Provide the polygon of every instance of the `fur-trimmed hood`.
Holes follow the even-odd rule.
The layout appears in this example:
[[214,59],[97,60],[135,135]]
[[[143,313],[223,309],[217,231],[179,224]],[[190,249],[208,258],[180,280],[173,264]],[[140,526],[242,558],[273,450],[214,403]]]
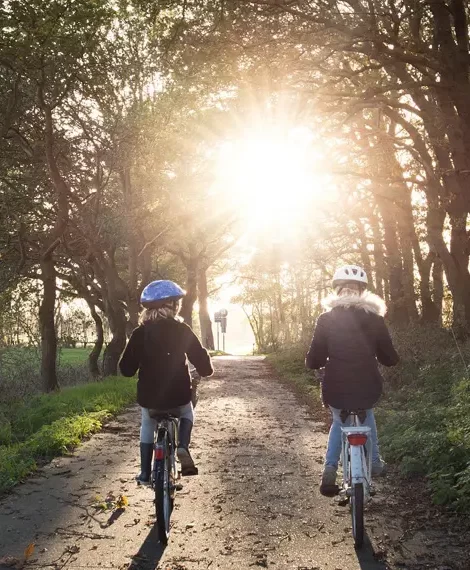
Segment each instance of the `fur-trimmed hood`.
[[369,313],[374,313],[381,316],[384,316],[386,312],[386,306],[384,301],[378,296],[369,292],[365,292],[361,295],[351,295],[339,296],[335,294],[325,299],[324,304],[325,308],[332,309],[337,307],[361,309]]

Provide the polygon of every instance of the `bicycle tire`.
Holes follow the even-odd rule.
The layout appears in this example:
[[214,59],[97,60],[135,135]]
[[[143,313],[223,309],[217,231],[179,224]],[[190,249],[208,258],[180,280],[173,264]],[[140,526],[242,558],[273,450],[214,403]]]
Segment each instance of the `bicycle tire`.
[[351,505],[352,527],[354,541],[356,549],[362,547],[364,539],[364,490],[363,483],[356,483],[353,487],[351,498]]
[[168,541],[170,529],[170,519],[173,507],[173,501],[171,493],[170,474],[171,470],[169,448],[168,435],[165,429],[164,435],[160,432],[157,438],[163,438],[156,442],[162,444],[165,451],[165,455],[163,459],[159,461],[156,471],[155,482],[155,496],[156,522],[159,540],[162,544],[166,545]]

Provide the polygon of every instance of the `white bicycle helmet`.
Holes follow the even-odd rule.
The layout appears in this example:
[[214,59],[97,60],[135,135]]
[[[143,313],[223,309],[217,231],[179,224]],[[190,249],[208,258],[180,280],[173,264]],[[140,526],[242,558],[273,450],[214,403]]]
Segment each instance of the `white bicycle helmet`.
[[366,287],[368,283],[368,279],[366,273],[361,267],[353,265],[346,265],[337,269],[334,274],[332,284],[333,288],[345,285],[352,282],[358,283]]

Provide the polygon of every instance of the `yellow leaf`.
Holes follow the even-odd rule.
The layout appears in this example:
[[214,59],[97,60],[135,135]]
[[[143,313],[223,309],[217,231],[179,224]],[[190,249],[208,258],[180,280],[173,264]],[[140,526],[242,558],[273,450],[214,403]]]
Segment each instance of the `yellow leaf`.
[[34,551],[35,545],[34,543],[30,543],[24,552],[24,556],[25,560],[28,560],[32,555]]
[[128,506],[129,505],[129,501],[126,495],[119,495],[118,500],[117,498],[116,504],[118,508],[124,508]]

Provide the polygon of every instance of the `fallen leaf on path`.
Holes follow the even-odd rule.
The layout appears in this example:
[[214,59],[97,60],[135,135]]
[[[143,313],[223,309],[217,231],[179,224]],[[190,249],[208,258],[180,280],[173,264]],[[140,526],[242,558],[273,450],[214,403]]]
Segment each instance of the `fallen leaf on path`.
[[128,506],[129,505],[129,501],[126,495],[124,495],[120,494],[116,502],[116,507],[119,508],[124,508]]
[[34,551],[35,545],[36,544],[32,543],[28,545],[24,552],[24,557],[25,561],[29,559],[33,553]]

